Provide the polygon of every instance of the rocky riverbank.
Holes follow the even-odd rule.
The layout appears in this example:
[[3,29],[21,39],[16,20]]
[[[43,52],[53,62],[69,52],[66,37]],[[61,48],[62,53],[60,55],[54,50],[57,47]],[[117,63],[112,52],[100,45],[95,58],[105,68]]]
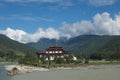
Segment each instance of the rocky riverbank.
[[5,66],[5,68],[8,72],[8,75],[15,75],[20,74],[27,73],[35,71],[48,71],[50,69],[40,67],[28,66],[24,65],[20,65],[16,64],[18,65],[11,65]]

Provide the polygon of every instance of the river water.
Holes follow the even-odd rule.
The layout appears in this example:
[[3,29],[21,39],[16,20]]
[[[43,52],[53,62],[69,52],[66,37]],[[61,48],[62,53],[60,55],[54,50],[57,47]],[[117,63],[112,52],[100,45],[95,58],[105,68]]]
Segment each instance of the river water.
[[[120,80],[120,65],[102,65],[100,66],[96,66],[82,67],[70,69],[56,69],[48,71],[37,71],[30,73],[23,74],[10,77],[6,75],[6,71],[1,69],[0,70],[0,80]],[[1,65],[0,66],[1,67],[2,67],[5,65],[3,64]]]
[[7,75],[7,72],[4,68],[5,65],[8,65],[12,63],[0,63],[0,80],[11,80],[11,77]]

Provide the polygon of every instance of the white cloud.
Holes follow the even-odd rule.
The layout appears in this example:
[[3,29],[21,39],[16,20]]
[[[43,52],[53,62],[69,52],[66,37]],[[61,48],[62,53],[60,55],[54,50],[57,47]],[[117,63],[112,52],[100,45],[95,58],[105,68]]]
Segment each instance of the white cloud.
[[35,33],[31,34],[28,33],[22,30],[15,29],[9,28],[8,28],[5,30],[0,30],[0,34],[4,34],[8,36],[10,38],[17,41],[24,43],[32,42],[36,42],[41,38],[58,39],[62,36],[65,36],[71,38],[69,37],[74,37],[80,35],[90,34],[103,35],[120,35],[120,13],[115,15],[114,18],[111,17],[109,13],[105,12],[101,14],[99,14],[99,13],[94,16],[92,21],[86,20],[82,20],[84,21],[78,22],[79,21],[70,24],[65,22],[63,22],[63,23],[59,30],[57,30],[52,28],[42,29],[44,28],[39,28]]
[[23,36],[27,34],[27,33],[21,30],[17,30],[19,29],[15,30],[10,28],[5,29],[7,30],[0,30],[0,34],[3,34],[14,40],[21,42]]
[[41,17],[37,17],[29,15],[21,15],[13,14],[15,15],[4,16],[0,16],[0,20],[18,20],[29,21],[33,21],[37,22],[35,21],[40,22],[38,21],[50,22],[51,23],[52,22],[56,22],[54,20],[46,18]]
[[114,4],[116,1],[117,0],[89,0],[90,4],[91,4],[95,6],[99,6],[110,5]]
[[7,30],[0,30],[0,34],[3,34],[14,40],[18,41],[22,43],[35,42],[36,42],[41,38],[47,38],[51,39],[56,38],[54,39],[59,39],[60,35],[60,33],[56,30],[52,28],[47,28],[49,29],[44,30],[41,28],[38,29],[35,33],[31,34],[25,32],[21,30],[15,29],[17,30],[10,28],[5,29]]
[[70,35],[71,37],[80,35],[90,33],[94,31],[94,29],[92,23],[89,21],[83,21],[81,22],[76,22],[72,24],[67,24],[69,23],[64,22],[62,27],[60,28],[63,30],[68,34],[66,35]]
[[53,6],[57,7],[55,6],[58,5],[57,6],[61,7],[65,7],[72,6],[73,5],[75,1],[79,1],[77,0],[74,1],[74,2],[71,0],[5,0],[5,2],[12,3],[22,3],[22,5],[27,6],[24,4],[33,3],[46,3],[57,4],[56,5]]
[[42,17],[38,17],[38,20],[41,20],[47,22],[55,22],[55,20],[44,18]]
[[50,6],[46,6],[53,10],[57,8],[57,9],[61,8],[65,8],[71,6],[76,5],[80,4],[78,5],[82,4],[86,4],[87,3],[91,5],[99,7],[98,6],[112,5],[118,1],[116,0],[4,0],[5,2],[12,3],[20,3],[22,7],[23,6],[33,6],[28,4],[30,3],[34,3],[34,6],[36,2],[38,6],[40,2],[41,3],[46,3],[55,4],[55,5]]
[[106,12],[104,14],[103,12],[100,16],[100,14],[96,14],[93,19],[94,19],[94,23],[93,24],[96,31],[95,33],[98,34],[100,34],[105,35],[103,34],[108,35],[120,35],[120,15],[119,14],[115,16],[115,18],[114,19],[110,17],[110,14]]
[[113,18],[111,18],[109,13],[105,12],[101,14],[96,14],[93,18],[93,22],[88,21],[86,20],[87,21],[76,22],[71,24],[67,23],[64,22],[61,28],[63,31],[64,29],[64,32],[72,37],[75,36],[87,34],[91,34],[104,35],[120,35],[120,14],[117,15]]
[[15,2],[24,3],[37,2],[47,2],[51,3],[61,1],[59,0],[4,0],[7,2]]

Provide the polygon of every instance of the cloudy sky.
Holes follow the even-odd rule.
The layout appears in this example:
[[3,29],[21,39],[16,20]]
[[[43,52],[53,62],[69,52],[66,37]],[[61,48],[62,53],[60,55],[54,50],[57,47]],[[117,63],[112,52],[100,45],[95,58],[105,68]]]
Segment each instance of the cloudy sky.
[[58,39],[62,36],[70,37],[74,37],[80,35],[90,34],[103,35],[120,35],[120,0],[0,0],[0,34],[3,34],[14,40],[21,42],[21,43],[36,42],[41,38],[47,38],[54,39],[52,38]]

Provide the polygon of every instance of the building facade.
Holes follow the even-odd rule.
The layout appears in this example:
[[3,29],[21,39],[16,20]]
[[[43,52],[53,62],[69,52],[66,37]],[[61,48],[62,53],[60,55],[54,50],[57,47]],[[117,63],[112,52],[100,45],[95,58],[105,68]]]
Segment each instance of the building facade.
[[62,47],[58,46],[52,46],[54,47],[50,47],[45,50],[45,52],[37,52],[37,55],[40,59],[45,58],[43,59],[48,60],[48,55],[50,59],[50,60],[54,60],[56,57],[59,58],[63,58],[67,56],[68,56],[67,50],[66,52]]

